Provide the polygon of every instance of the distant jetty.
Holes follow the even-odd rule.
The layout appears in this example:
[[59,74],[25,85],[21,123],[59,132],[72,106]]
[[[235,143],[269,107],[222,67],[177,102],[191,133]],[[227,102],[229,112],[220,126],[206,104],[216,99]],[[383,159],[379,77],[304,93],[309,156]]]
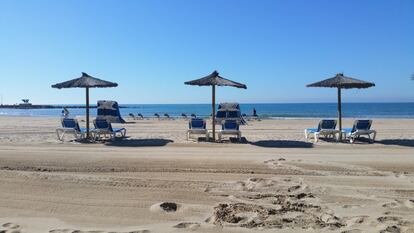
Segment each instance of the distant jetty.
[[[4,108],[19,109],[49,109],[66,108],[85,108],[85,106],[77,105],[36,105],[32,104],[28,105],[19,104],[16,104],[12,105],[0,105],[0,108]],[[97,108],[96,104],[95,106],[90,106],[90,108]]]

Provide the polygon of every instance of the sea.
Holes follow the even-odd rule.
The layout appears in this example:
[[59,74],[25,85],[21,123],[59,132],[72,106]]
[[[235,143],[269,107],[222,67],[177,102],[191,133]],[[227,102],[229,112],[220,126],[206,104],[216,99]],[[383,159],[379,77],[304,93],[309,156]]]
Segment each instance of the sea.
[[[261,118],[335,118],[337,115],[337,103],[248,103],[240,104],[241,112],[247,115],[252,115],[254,107]],[[399,118],[403,119],[410,118],[414,118],[414,103],[343,103],[342,106],[343,117],[348,118]],[[166,113],[171,117],[181,117],[183,113],[189,116],[193,114],[199,117],[208,117],[211,113],[211,104],[119,104],[121,115],[125,117],[131,113],[135,115],[141,114],[145,117],[154,117],[154,114],[159,114],[162,118]],[[0,115],[13,116],[28,116],[51,117],[57,117],[61,115],[62,108],[44,109],[10,109],[0,108]],[[85,108],[74,108],[69,110],[71,116],[80,116],[85,115]],[[92,116],[96,115],[96,108],[89,110]],[[63,105],[56,105],[59,107],[63,107]]]

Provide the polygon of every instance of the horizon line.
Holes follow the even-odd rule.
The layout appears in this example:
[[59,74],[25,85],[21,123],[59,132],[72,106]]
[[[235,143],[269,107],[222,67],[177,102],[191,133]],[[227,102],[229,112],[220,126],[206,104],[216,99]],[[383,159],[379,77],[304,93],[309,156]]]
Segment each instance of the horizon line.
[[[215,104],[217,105],[220,103],[230,103],[247,104],[251,105],[252,104],[337,104],[337,102],[241,102],[229,101],[225,101],[223,102],[219,102]],[[120,105],[200,105],[211,105],[211,103],[123,103],[116,101]],[[414,101],[376,101],[369,102],[365,101],[361,102],[355,102],[352,101],[348,102],[342,102],[342,104],[370,104],[374,103],[385,104],[390,104],[409,103],[413,103],[414,105]],[[50,104],[45,103],[43,104],[32,104],[35,105],[58,105],[56,106],[65,105],[85,105],[85,103],[48,103]],[[1,106],[5,106],[9,105],[11,106],[18,105],[21,103],[7,104],[4,103],[0,105]],[[95,104],[90,104],[93,105]]]

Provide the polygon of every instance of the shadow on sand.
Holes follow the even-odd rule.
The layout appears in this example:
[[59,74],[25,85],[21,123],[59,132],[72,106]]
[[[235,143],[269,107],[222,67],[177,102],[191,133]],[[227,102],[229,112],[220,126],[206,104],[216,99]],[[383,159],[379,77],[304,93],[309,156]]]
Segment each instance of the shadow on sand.
[[306,142],[302,141],[284,140],[260,140],[262,141],[250,142],[251,145],[259,146],[259,147],[278,148],[311,148],[313,147],[313,143]]
[[384,139],[386,140],[376,141],[376,143],[377,143],[385,145],[395,145],[409,147],[414,147],[414,139]]
[[121,140],[109,141],[104,144],[107,146],[127,147],[139,147],[164,146],[168,144],[173,142],[173,140],[165,139],[123,139],[125,140]]
[[[247,144],[248,142],[246,138],[245,137],[241,137],[240,142],[237,138],[233,137],[228,137],[230,138],[223,138],[221,142],[216,141],[218,142],[216,143],[232,143],[243,144]],[[210,139],[207,141],[205,137],[200,137],[196,139],[198,140],[196,141],[200,142],[214,142],[212,138],[208,138]],[[217,138],[216,140],[218,140]]]

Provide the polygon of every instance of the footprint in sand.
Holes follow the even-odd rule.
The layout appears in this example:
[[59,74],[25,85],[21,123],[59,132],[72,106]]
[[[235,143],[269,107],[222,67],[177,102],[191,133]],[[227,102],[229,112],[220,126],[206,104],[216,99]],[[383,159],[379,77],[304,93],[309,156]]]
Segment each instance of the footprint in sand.
[[158,203],[151,206],[150,209],[153,212],[163,212],[170,213],[175,212],[179,209],[181,205],[177,204],[173,202],[161,202],[163,203]]
[[[49,233],[150,233],[150,231],[148,230],[141,230],[125,232],[118,232],[110,231],[112,232],[100,231],[86,231],[71,229],[53,229],[55,230],[50,230]],[[5,232],[8,233],[10,232]],[[0,233],[2,233],[1,231]]]
[[362,233],[363,231],[359,229],[353,229],[349,230],[343,231],[340,233]]
[[179,223],[176,225],[172,227],[176,228],[184,228],[194,230],[200,227],[200,223],[194,222],[183,222]]
[[361,208],[361,206],[359,205],[346,204],[342,206],[342,207],[346,209],[350,209]]
[[50,230],[49,233],[71,233],[75,231],[74,229],[53,229],[55,230]]
[[2,225],[1,226],[7,229],[1,230],[0,229],[0,233],[18,233],[22,232],[17,228],[21,228],[20,227],[18,224],[12,223],[6,223]]
[[[151,231],[147,230],[137,230],[139,231],[135,231],[125,232],[126,233],[151,233]],[[115,232],[108,232],[111,233],[117,233]]]
[[377,221],[381,223],[390,222],[397,222],[401,220],[402,220],[402,218],[397,216],[380,216],[382,217],[378,217],[377,220]]
[[348,217],[350,218],[346,220],[347,225],[352,226],[356,224],[361,224],[365,222],[366,222],[366,220],[370,217],[368,216],[356,216],[354,217]]
[[105,231],[86,231],[71,229],[56,229],[54,230],[50,230],[49,233],[105,233]]
[[400,233],[401,231],[400,227],[393,225],[394,226],[389,226],[385,229],[380,231],[380,233]]
[[386,203],[382,205],[382,207],[387,208],[395,208],[399,206],[400,205],[396,202],[389,202],[391,203]]
[[238,182],[239,188],[244,191],[257,191],[257,190],[275,185],[275,181],[274,181],[270,179],[266,179],[253,177],[251,178],[250,178],[246,181],[245,182],[241,181]]
[[414,208],[414,199],[411,199],[406,201],[405,200],[404,205],[409,208]]
[[288,192],[291,192],[299,189],[303,187],[299,185],[294,185],[296,186],[292,186],[288,188]]
[[2,225],[2,227],[10,229],[16,229],[20,227],[18,224],[12,223],[6,223]]

